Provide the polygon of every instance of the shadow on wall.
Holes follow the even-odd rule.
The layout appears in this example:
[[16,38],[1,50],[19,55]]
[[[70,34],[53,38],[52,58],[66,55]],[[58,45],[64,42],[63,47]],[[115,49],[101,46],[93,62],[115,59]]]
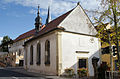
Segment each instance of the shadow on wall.
[[[101,61],[101,57],[100,59],[101,55],[100,57],[101,53],[101,49],[99,49],[99,50],[95,52],[95,53],[88,57],[86,57],[82,56],[84,57],[80,56],[81,57],[77,56],[77,58],[78,58],[76,62],[73,66],[69,67],[67,67],[64,69],[63,70],[64,72],[60,75],[64,76],[71,77],[87,77],[94,76],[95,78],[98,77],[98,70],[97,72],[99,65],[100,67]],[[88,52],[87,54],[89,54]]]

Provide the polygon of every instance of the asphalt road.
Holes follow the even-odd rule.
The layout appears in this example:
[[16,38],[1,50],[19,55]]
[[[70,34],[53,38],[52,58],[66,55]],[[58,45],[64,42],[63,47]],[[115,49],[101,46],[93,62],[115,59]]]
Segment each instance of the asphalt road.
[[16,72],[2,68],[0,68],[0,79],[46,79],[41,77],[36,77],[24,74],[17,72]]

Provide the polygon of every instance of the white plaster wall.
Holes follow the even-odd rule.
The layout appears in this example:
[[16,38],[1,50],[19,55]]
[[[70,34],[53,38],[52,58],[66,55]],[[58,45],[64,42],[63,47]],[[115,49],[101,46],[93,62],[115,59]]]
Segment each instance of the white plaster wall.
[[[27,44],[25,48],[27,48],[27,68],[29,71],[36,72],[43,74],[52,75],[56,75],[57,74],[56,71],[57,73],[56,68],[56,34],[51,34],[51,35],[36,39],[37,40],[34,40]],[[50,41],[50,66],[45,66],[44,62],[45,64],[45,41],[48,40]],[[36,49],[38,41],[41,45],[41,64],[39,65],[36,64],[36,51],[37,53]],[[33,65],[30,65],[30,47],[32,44],[34,48],[33,51],[34,51],[33,58],[34,59],[33,62],[34,60]]]
[[80,8],[82,7],[78,5],[64,20],[59,24],[59,26],[64,27],[66,31],[76,32],[79,33],[92,35],[96,35],[97,31],[96,30],[92,24],[87,16],[84,12],[82,8]]
[[24,40],[23,40],[13,43],[9,49],[10,52],[15,52],[19,51],[19,49],[23,50],[21,51],[24,52],[23,49],[24,51],[23,43],[24,45]]
[[[10,53],[16,53],[16,62],[14,63],[19,64],[19,60],[24,60],[24,50],[23,43],[24,45],[24,40],[19,40],[21,41],[18,41],[12,44],[10,48],[9,49]],[[22,55],[20,56],[18,56],[19,50],[21,50]]]
[[[98,38],[93,37],[89,36],[74,34],[72,33],[62,32],[61,40],[62,42],[62,50],[61,48],[62,52],[62,74],[63,74],[65,69],[68,68],[74,68],[76,73],[77,73],[78,63],[78,58],[84,58],[82,57],[88,58],[88,64],[89,76],[93,76],[94,74],[93,65],[92,67],[92,62],[91,58],[94,56],[99,58],[100,56],[100,50],[99,52],[100,47],[99,43]],[[88,54],[78,53],[75,52],[77,51],[82,51],[89,52]],[[92,37],[94,40],[94,41],[92,44],[90,40]]]

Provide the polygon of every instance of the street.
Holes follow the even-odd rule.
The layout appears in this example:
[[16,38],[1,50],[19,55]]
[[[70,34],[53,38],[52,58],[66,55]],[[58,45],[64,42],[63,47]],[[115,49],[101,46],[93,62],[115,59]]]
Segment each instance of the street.
[[17,72],[9,70],[9,69],[4,68],[0,68],[0,79],[46,79],[41,77],[36,77],[29,75]]
[[57,76],[51,76],[43,75],[39,73],[29,72],[24,69],[25,68],[17,67],[10,67],[4,68],[0,67],[0,79],[74,79],[72,78],[62,78],[61,76],[61,78]]

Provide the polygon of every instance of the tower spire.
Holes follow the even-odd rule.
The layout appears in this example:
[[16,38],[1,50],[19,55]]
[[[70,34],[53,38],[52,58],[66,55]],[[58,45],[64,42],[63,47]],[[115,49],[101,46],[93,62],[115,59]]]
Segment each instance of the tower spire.
[[37,17],[35,19],[35,27],[36,33],[38,33],[42,25],[42,18],[40,16],[40,11],[39,10],[40,6],[38,4],[38,8]]
[[40,12],[39,11],[40,6],[38,4],[38,11],[37,15],[39,16]]
[[50,6],[48,6],[48,12],[46,22],[47,25],[51,20],[50,8]]

